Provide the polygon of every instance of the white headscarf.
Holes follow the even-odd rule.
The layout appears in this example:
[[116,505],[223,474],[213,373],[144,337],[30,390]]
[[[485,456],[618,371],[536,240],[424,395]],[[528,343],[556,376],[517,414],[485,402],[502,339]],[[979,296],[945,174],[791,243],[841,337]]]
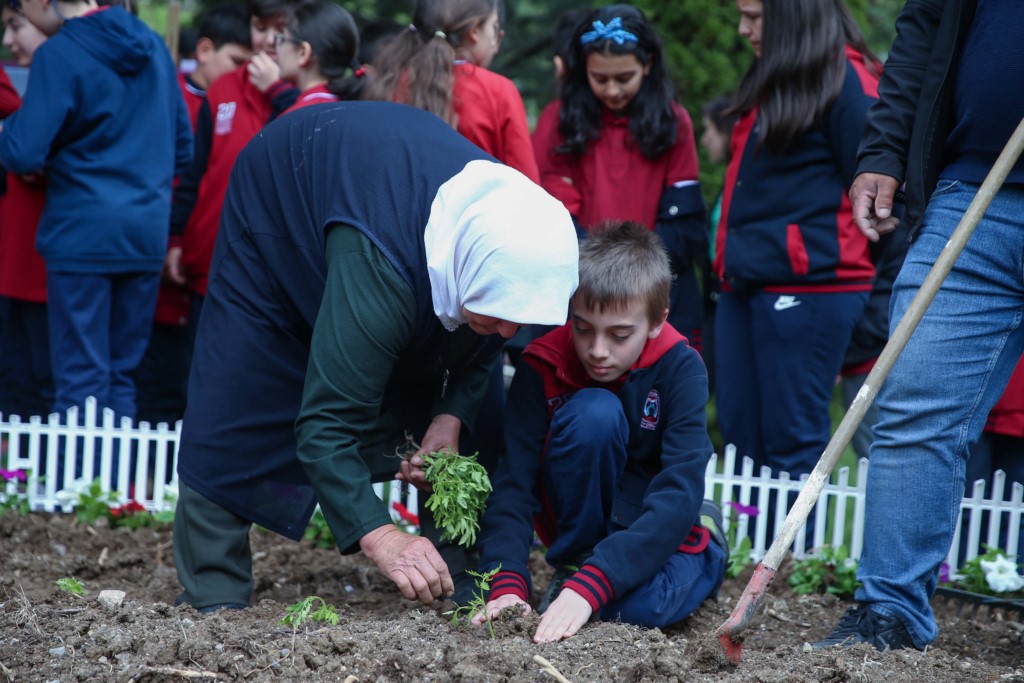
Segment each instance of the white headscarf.
[[521,324],[561,325],[566,321],[569,299],[578,285],[578,244],[571,217],[561,203],[519,172],[506,166],[485,160],[475,160],[440,187],[432,205],[424,236],[429,276],[435,313],[447,329],[452,330],[465,322],[463,306],[474,313]]

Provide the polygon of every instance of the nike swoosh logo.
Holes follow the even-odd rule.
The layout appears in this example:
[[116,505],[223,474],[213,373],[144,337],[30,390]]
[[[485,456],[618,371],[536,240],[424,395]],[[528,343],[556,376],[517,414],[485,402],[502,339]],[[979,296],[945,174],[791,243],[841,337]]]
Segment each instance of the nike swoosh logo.
[[785,310],[796,306],[800,306],[801,302],[797,300],[783,300],[779,299],[774,304],[774,310],[779,311]]

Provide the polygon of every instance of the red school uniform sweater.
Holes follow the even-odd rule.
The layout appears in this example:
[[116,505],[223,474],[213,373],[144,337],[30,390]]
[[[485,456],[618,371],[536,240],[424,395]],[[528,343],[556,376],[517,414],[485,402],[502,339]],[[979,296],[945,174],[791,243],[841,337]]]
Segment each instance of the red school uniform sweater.
[[35,246],[37,228],[45,203],[45,186],[42,180],[29,181],[13,173],[7,173],[7,192],[0,201],[0,295],[20,300],[41,303],[47,302],[45,264]]
[[525,108],[520,94],[513,82],[507,78],[481,67],[459,60],[454,67],[453,103],[458,119],[457,129],[459,133],[503,163],[519,171],[535,182],[540,183],[539,171],[530,137]]
[[[214,245],[218,230],[220,216],[232,168],[239,153],[271,118],[273,111],[273,99],[278,92],[290,86],[280,81],[264,93],[250,83],[246,63],[237,69],[218,78],[207,91],[208,121],[197,120],[197,129],[209,126],[210,139],[205,169],[199,182],[197,195],[185,228],[182,241],[182,265],[188,277],[190,291],[205,296]],[[197,136],[197,159],[200,154],[198,147],[203,136],[200,132]]]
[[548,192],[561,201],[582,227],[589,229],[604,220],[633,220],[654,230],[659,205],[664,189],[677,183],[698,181],[698,162],[691,119],[683,106],[672,104],[678,126],[677,143],[660,157],[653,159],[646,158],[632,140],[627,117],[617,117],[605,110],[599,138],[589,144],[583,155],[558,154],[555,150],[565,141],[558,132],[560,102],[554,101],[547,105],[539,118],[533,136],[533,144],[541,174],[541,184]]
[[[45,263],[35,247],[36,230],[45,204],[45,186],[41,179],[28,180],[13,173],[7,173],[7,192],[0,200],[0,295],[21,300],[41,303],[46,301],[46,276]],[[13,87],[5,71],[0,68],[0,118],[5,118],[20,106],[21,98]]]

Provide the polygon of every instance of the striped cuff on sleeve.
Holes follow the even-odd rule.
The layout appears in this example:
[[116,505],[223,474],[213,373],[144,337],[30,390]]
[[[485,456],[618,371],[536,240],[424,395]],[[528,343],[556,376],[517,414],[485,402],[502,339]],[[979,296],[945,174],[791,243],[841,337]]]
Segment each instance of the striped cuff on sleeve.
[[491,581],[491,587],[488,601],[493,600],[503,595],[510,594],[520,598],[525,602],[529,602],[529,592],[528,585],[524,577],[514,572],[506,571],[497,573]]
[[614,592],[607,578],[601,570],[594,566],[588,564],[583,567],[564,583],[564,588],[569,588],[581,595],[588,603],[595,613],[614,599]]

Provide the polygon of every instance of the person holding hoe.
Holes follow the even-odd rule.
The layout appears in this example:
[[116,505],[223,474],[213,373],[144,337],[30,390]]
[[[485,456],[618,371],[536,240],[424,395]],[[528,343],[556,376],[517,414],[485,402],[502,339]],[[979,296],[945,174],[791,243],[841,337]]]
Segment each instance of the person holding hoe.
[[198,331],[179,459],[180,493],[174,527],[175,559],[183,592],[178,599],[204,611],[247,606],[254,586],[248,533],[252,523],[299,540],[318,501],[342,554],[363,551],[408,597],[427,603],[454,590],[452,574],[430,540],[399,531],[370,483],[398,476],[423,486],[422,457],[401,461],[394,452],[409,431],[421,446],[420,454],[457,446],[471,427],[503,338],[511,337],[520,324],[562,324],[577,281],[577,245],[571,219],[562,206],[520,173],[495,161],[432,114],[393,103],[355,102],[300,109],[270,125],[241,152],[228,190],[212,264],[212,276]]

